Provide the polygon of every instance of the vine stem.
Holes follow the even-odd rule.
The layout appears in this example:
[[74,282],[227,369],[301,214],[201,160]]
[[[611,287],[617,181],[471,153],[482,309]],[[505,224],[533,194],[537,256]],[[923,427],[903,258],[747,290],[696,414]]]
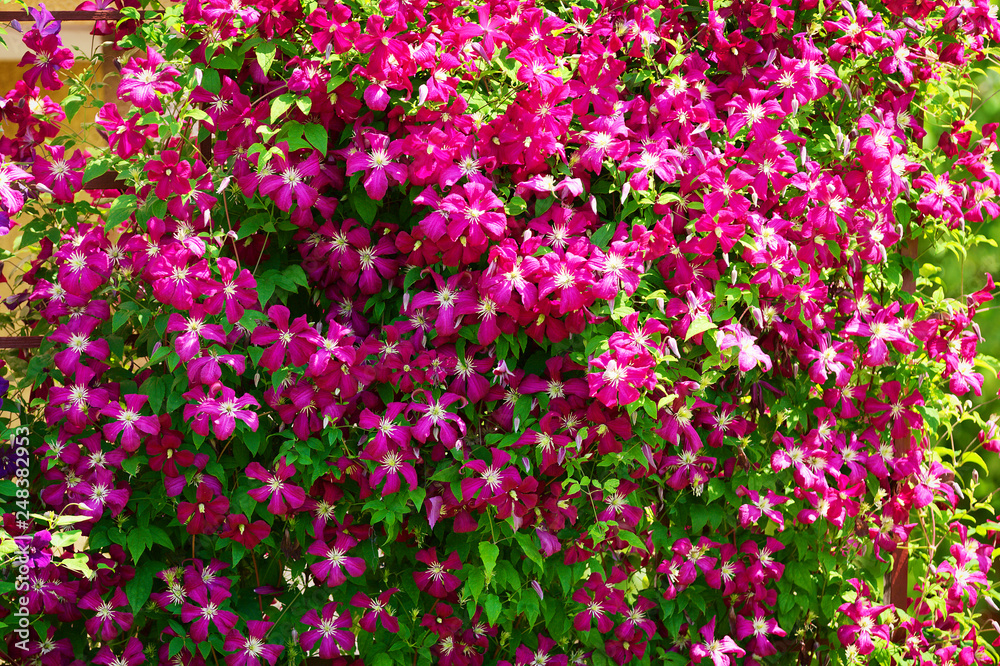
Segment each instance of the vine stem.
[[[261,585],[258,567],[255,554],[252,550],[251,553],[257,585],[258,589]],[[258,596],[258,602],[262,618],[263,618],[264,614],[262,601],[259,593]]]

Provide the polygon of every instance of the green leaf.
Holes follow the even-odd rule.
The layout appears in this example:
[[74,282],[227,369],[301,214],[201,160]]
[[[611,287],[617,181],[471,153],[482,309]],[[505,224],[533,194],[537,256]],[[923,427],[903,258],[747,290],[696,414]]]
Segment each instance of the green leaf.
[[505,210],[508,215],[516,216],[526,211],[527,207],[526,201],[520,197],[514,197],[505,205]]
[[295,102],[295,98],[296,96],[289,93],[286,93],[272,100],[270,108],[270,122],[274,123],[288,111]]
[[306,140],[322,154],[325,155],[328,147],[329,141],[327,130],[322,125],[316,124],[309,124],[305,126],[303,134]]
[[710,515],[707,506],[700,504],[692,504],[690,508],[691,526],[691,530],[692,534],[699,534],[708,523]]
[[687,341],[699,334],[717,328],[716,324],[709,320],[708,317],[702,315],[693,320],[685,335],[685,341]]
[[966,465],[964,464],[972,463],[980,467],[985,472],[989,475],[989,468],[983,458],[976,451],[969,451],[962,455],[959,462],[959,466]]
[[136,570],[134,578],[126,584],[126,594],[133,612],[137,613],[142,606],[149,598],[152,588],[154,578],[161,568],[161,563],[150,561],[145,561]]
[[133,563],[138,563],[142,554],[152,543],[149,527],[138,527],[129,531],[127,539],[128,548],[132,557]]
[[276,288],[275,282],[272,278],[262,275],[257,278],[257,290],[261,306],[266,307]]
[[531,412],[533,404],[533,397],[530,395],[523,395],[518,398],[513,410],[513,417],[515,424],[515,429],[520,430],[524,425]]
[[85,166],[83,178],[83,184],[85,185],[91,180],[106,173],[111,168],[111,161],[107,159],[91,159],[93,160],[88,160]]
[[244,434],[242,440],[251,454],[255,456],[259,450],[261,442],[261,436],[259,432],[255,431],[251,431]]
[[241,69],[243,65],[244,59],[243,55],[237,56],[231,53],[224,53],[211,59],[211,67],[215,69]]
[[495,544],[488,542],[479,542],[478,547],[487,577],[491,576],[495,568],[499,553],[499,548]]
[[592,243],[602,249],[607,249],[609,241],[612,237],[617,226],[615,222],[609,222],[592,234],[591,239]]
[[266,223],[272,220],[270,213],[263,212],[252,216],[240,222],[237,234],[237,239],[241,240],[260,230]]
[[478,603],[478,599],[485,586],[486,575],[481,568],[472,568],[465,584],[465,589],[468,594],[473,599],[474,603]]
[[63,531],[54,533],[51,539],[51,543],[54,547],[61,548],[65,548],[77,542],[82,533],[80,530],[72,530],[70,531]]
[[106,228],[111,228],[120,224],[126,220],[135,212],[136,208],[137,196],[133,194],[119,196],[113,203],[108,212]]
[[291,284],[288,286],[281,285],[286,289],[293,292],[292,286],[308,287],[308,279],[304,271],[300,265],[296,264],[292,264],[283,270],[282,274]]
[[627,542],[634,548],[640,551],[648,551],[647,547],[640,537],[634,533],[626,530],[619,530],[618,536]]
[[484,600],[483,606],[490,624],[496,624],[502,609],[502,605],[499,598],[494,594],[487,594]]
[[378,208],[378,204],[370,198],[363,189],[359,189],[352,194],[351,201],[362,220],[367,225],[371,225],[376,216]]
[[255,54],[257,62],[264,74],[268,73],[275,59],[276,52],[276,48],[273,42],[266,42],[256,47]]
[[523,551],[531,561],[537,565],[540,571],[544,571],[544,561],[542,556],[534,542],[534,538],[531,533],[521,532],[516,532],[515,537]]
[[71,94],[63,98],[60,103],[68,120],[72,120],[81,106],[83,105],[85,98],[79,95]]
[[166,387],[160,376],[154,376],[143,382],[141,389],[144,394],[149,398],[149,407],[154,414],[158,412],[166,394]]
[[180,636],[176,636],[170,641],[168,651],[168,657],[172,658],[178,654],[184,648],[185,642],[184,638]]
[[113,314],[112,321],[112,332],[113,332],[120,328],[124,323],[128,321],[136,306],[130,302],[126,302]]

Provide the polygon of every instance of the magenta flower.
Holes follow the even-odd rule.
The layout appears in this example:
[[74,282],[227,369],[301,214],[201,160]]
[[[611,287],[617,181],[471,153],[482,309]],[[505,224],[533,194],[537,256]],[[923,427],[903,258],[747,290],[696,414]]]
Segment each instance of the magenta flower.
[[206,640],[209,634],[209,627],[213,626],[223,636],[227,635],[235,626],[239,619],[234,612],[222,609],[223,602],[230,597],[231,593],[219,587],[198,586],[190,592],[190,599],[193,603],[185,602],[181,609],[181,620],[186,623],[190,623],[190,635],[196,642],[200,643]]
[[230,367],[236,375],[242,375],[246,369],[246,357],[241,355],[225,354],[219,354],[215,346],[203,352],[201,356],[188,361],[187,369],[190,385],[200,384],[210,386],[219,381],[222,375],[222,365]]
[[829,373],[834,373],[836,386],[843,387],[849,383],[854,367],[853,361],[855,349],[854,345],[848,341],[833,343],[829,333],[819,336],[817,348],[804,345],[799,348],[798,356],[802,362],[811,362],[809,366],[809,375],[812,380],[819,384],[825,383]]
[[180,523],[185,524],[188,534],[213,534],[224,519],[230,505],[229,499],[224,495],[217,495],[207,484],[203,483],[198,486],[194,502],[180,502],[177,509],[177,518]]
[[132,102],[142,110],[163,113],[163,108],[158,95],[168,94],[180,90],[180,86],[173,79],[181,74],[177,69],[168,65],[164,66],[165,59],[150,46],[145,59],[134,57],[122,68],[122,77],[118,90],[119,97]]
[[307,322],[304,314],[289,324],[290,309],[282,305],[274,305],[267,309],[268,318],[276,325],[275,329],[262,325],[256,327],[251,336],[251,342],[256,345],[270,345],[261,356],[260,365],[273,372],[283,366],[287,358],[293,366],[305,365],[320,344],[321,338]]
[[83,172],[88,154],[77,150],[67,159],[65,146],[51,146],[46,144],[41,147],[47,153],[51,159],[46,159],[41,151],[36,153],[32,170],[37,184],[46,188],[51,191],[55,200],[60,202],[71,203],[76,192],[80,191],[83,180]]
[[620,525],[630,529],[635,528],[641,519],[643,509],[627,504],[627,497],[638,488],[637,484],[627,481],[622,481],[615,490],[609,492],[599,491],[594,500],[602,502],[607,506],[597,514],[597,519],[603,521],[616,521]]
[[466,429],[464,421],[455,413],[447,411],[447,406],[460,401],[464,402],[464,398],[451,393],[444,393],[438,400],[425,390],[421,390],[421,394],[427,400],[426,404],[417,402],[410,403],[410,409],[423,414],[412,428],[412,434],[419,442],[427,442],[432,436],[449,448],[454,446],[460,435],[465,435]]
[[360,26],[352,19],[351,9],[345,4],[334,4],[325,8],[321,7],[313,11],[306,19],[306,23],[313,28],[311,40],[318,52],[323,53],[328,47],[332,46],[335,53],[339,54],[344,53],[353,48],[360,35]]
[[587,377],[590,394],[607,407],[624,406],[636,401],[640,396],[640,388],[652,389],[655,385],[655,378],[652,373],[652,367],[631,365],[637,361],[641,363],[645,360],[640,356],[621,357],[608,352],[591,361],[591,366],[599,371],[588,373]]
[[69,378],[81,363],[83,354],[97,361],[105,361],[111,352],[106,340],[102,338],[91,339],[94,331],[101,323],[97,318],[87,316],[73,317],[66,323],[60,326],[49,336],[50,340],[64,345],[68,347],[56,353],[53,359],[58,369]]
[[196,295],[203,293],[205,282],[209,279],[208,264],[203,260],[190,264],[191,253],[180,244],[167,246],[163,253],[152,261],[149,270],[155,298],[163,303],[184,311],[191,309]]
[[286,464],[283,456],[278,462],[275,473],[268,473],[258,462],[251,462],[247,468],[246,475],[265,483],[265,487],[249,490],[248,494],[259,503],[268,498],[268,511],[275,515],[285,515],[302,506],[307,498],[304,489],[286,482],[295,475],[295,467]]
[[389,136],[376,132],[371,132],[365,135],[369,146],[369,150],[359,150],[348,155],[346,175],[351,175],[358,172],[364,172],[363,184],[368,195],[374,200],[378,201],[382,200],[390,184],[402,184],[406,179],[406,168],[394,161],[402,152],[402,141],[390,141]]
[[576,590],[571,600],[586,607],[575,615],[573,625],[577,631],[585,632],[590,630],[595,619],[598,631],[603,634],[611,631],[617,624],[612,616],[618,609],[619,604],[617,597],[606,584],[599,582],[600,574],[594,573],[584,588]]
[[775,522],[779,531],[784,530],[784,515],[779,511],[775,507],[787,502],[788,498],[777,494],[769,488],[765,495],[749,489],[741,485],[736,492],[737,496],[747,496],[753,503],[741,505],[738,511],[739,522],[742,527],[748,527],[758,522],[762,517],[766,517]]
[[786,632],[780,627],[774,618],[765,616],[762,610],[758,610],[752,617],[736,616],[735,631],[736,638],[742,641],[750,637],[750,650],[754,655],[769,656],[777,653],[777,649],[767,637],[771,635],[782,637],[786,636]]
[[205,283],[204,293],[208,296],[203,304],[205,312],[209,314],[218,314],[224,310],[228,322],[234,324],[240,320],[243,315],[245,308],[255,308],[259,302],[256,290],[257,283],[250,271],[246,269],[238,270],[238,266],[235,261],[227,257],[220,257],[217,261],[217,265],[220,275],[220,282],[209,281]]
[[552,654],[558,645],[554,640],[542,634],[538,634],[538,649],[533,649],[522,643],[515,651],[515,659],[514,666],[568,666],[568,656],[561,654]]
[[854,645],[857,649],[857,653],[862,656],[872,653],[876,647],[873,639],[878,638],[888,643],[890,639],[890,628],[888,624],[877,624],[877,617],[891,606],[885,605],[872,606],[867,598],[868,593],[867,586],[856,578],[849,581],[857,591],[857,597],[854,602],[842,604],[837,610],[847,616],[851,623],[840,626],[837,631],[837,637],[844,646]]
[[[252,431],[256,431],[258,427],[258,416],[248,407],[259,407],[257,400],[249,393],[237,398],[234,390],[224,385],[221,389],[218,398],[206,400],[197,406],[196,414],[205,415],[210,419],[213,433],[217,439],[226,439],[233,435],[237,419],[243,421]],[[203,431],[198,434],[207,435],[207,427],[203,425],[198,429]]]
[[319,641],[319,659],[332,659],[340,654],[353,654],[355,636],[350,630],[352,623],[351,614],[346,612],[342,614],[338,611],[340,603],[328,603],[323,607],[322,616],[314,609],[310,609],[302,618],[303,623],[313,628],[301,633],[299,641],[304,651],[310,652]]
[[497,448],[492,448],[492,461],[488,466],[485,461],[479,460],[470,461],[464,465],[462,469],[470,469],[478,475],[473,477],[463,479],[461,483],[462,496],[465,501],[472,501],[474,506],[480,506],[507,490],[511,485],[515,486],[521,482],[520,475],[515,467],[508,466],[512,456],[507,452]]
[[378,623],[389,632],[398,633],[399,625],[397,618],[391,614],[391,610],[388,604],[390,598],[399,588],[390,588],[373,599],[362,593],[356,593],[351,600],[351,605],[365,609],[365,613],[358,623],[362,629],[371,633],[376,630]]
[[347,552],[357,544],[357,540],[345,533],[339,532],[336,537],[332,546],[321,540],[316,541],[307,549],[308,554],[316,555],[324,559],[310,565],[310,569],[318,580],[322,581],[329,587],[334,587],[344,584],[347,580],[347,574],[354,578],[363,575],[366,569],[366,564],[363,558],[347,556]]
[[96,115],[96,124],[106,132],[109,143],[116,156],[126,159],[135,155],[145,146],[147,139],[151,138],[156,135],[156,125],[143,123],[141,114],[132,114],[128,120],[123,119],[116,104],[110,102],[99,109]]
[[227,652],[225,659],[227,666],[260,666],[263,660],[273,666],[284,649],[282,645],[266,643],[266,635],[274,623],[263,621],[248,621],[247,636],[245,637],[236,629],[227,634],[222,648]]
[[246,516],[239,514],[229,514],[226,518],[225,525],[218,536],[233,540],[249,549],[253,548],[270,534],[270,528],[266,522],[262,520],[254,521],[252,524]]
[[137,637],[130,637],[123,651],[120,656],[116,655],[107,645],[103,646],[93,658],[92,663],[104,666],[138,666],[146,661],[143,651],[143,646]]
[[910,341],[909,335],[900,328],[899,321],[895,315],[899,308],[899,303],[877,312],[874,316],[863,321],[857,317],[853,318],[844,328],[844,333],[857,336],[870,338],[868,349],[862,359],[865,365],[875,367],[889,364],[889,351],[886,342],[890,343],[900,353],[909,354],[918,347]]
[[401,478],[405,480],[410,490],[415,490],[418,485],[418,478],[415,468],[408,462],[416,459],[415,455],[407,448],[388,450],[378,459],[369,458],[367,453],[362,453],[361,458],[375,461],[377,465],[374,471],[369,476],[369,484],[373,487],[377,487],[384,480],[385,484],[382,488],[383,495],[388,495],[399,491],[402,487]]
[[49,90],[58,90],[64,85],[57,74],[59,70],[67,70],[72,68],[75,60],[71,49],[64,46],[57,32],[44,35],[37,27],[28,31],[23,38],[23,43],[28,50],[23,56],[17,67],[28,67],[23,76],[24,82],[33,87],[39,80],[43,87]]
[[463,183],[461,192],[454,192],[445,198],[441,204],[442,209],[451,213],[447,229],[448,237],[453,241],[457,241],[462,237],[466,237],[468,243],[477,246],[485,243],[487,237],[496,240],[501,238],[507,226],[507,222],[502,202],[487,186],[477,182]]
[[772,363],[770,357],[762,351],[756,343],[757,339],[738,323],[733,323],[722,328],[719,343],[720,351],[735,347],[739,348],[738,363],[741,372],[748,372],[759,364],[765,372],[771,371]]
[[729,666],[734,662],[730,656],[741,657],[745,656],[745,651],[736,644],[731,637],[725,636],[720,639],[715,639],[715,630],[716,620],[714,616],[700,631],[704,642],[692,645],[690,649],[690,656],[693,661],[700,661],[706,657],[710,658],[714,666]]
[[101,411],[102,415],[111,419],[112,423],[106,424],[102,427],[102,431],[107,441],[114,442],[120,432],[122,436],[121,443],[123,448],[129,452],[136,451],[141,443],[141,432],[151,436],[159,433],[160,423],[156,416],[141,416],[139,412],[148,401],[148,396],[137,394],[126,394],[124,398],[124,405],[116,402],[107,405]]
[[91,590],[79,600],[78,604],[81,609],[95,611],[95,616],[88,619],[85,623],[88,634],[104,641],[108,641],[116,637],[122,632],[128,632],[132,626],[133,616],[131,612],[127,612],[129,605],[128,599],[123,589],[116,586],[109,600],[103,600],[97,590]]
[[91,383],[96,377],[96,373],[88,367],[81,365],[74,374],[74,381],[66,383],[63,387],[53,387],[50,391],[48,404],[46,408],[46,417],[49,423],[53,423],[65,418],[72,427],[81,429],[88,423],[92,409],[99,410],[109,403],[108,391],[103,388],[91,388]]
[[319,154],[312,150],[305,158],[297,158],[290,155],[287,144],[279,144],[283,154],[273,156],[269,164],[269,173],[260,177],[259,190],[261,194],[271,196],[278,208],[285,211],[291,210],[293,204],[297,204],[300,208],[308,208],[316,202],[318,191],[308,182],[319,174]]
[[9,216],[17,214],[24,205],[24,195],[12,185],[19,180],[32,180],[31,175],[9,161],[5,156],[0,166],[0,211]]
[[439,561],[438,557],[434,549],[425,549],[417,553],[416,560],[429,566],[426,571],[414,571],[412,575],[419,589],[439,599],[444,599],[450,596],[462,583],[458,577],[447,571],[461,569],[462,563],[457,552],[451,552],[443,562]]
[[187,317],[173,312],[169,317],[166,332],[183,331],[174,341],[174,349],[180,358],[181,362],[186,362],[201,354],[200,339],[210,340],[226,345],[226,335],[221,325],[205,323],[206,313],[201,305],[195,304]]

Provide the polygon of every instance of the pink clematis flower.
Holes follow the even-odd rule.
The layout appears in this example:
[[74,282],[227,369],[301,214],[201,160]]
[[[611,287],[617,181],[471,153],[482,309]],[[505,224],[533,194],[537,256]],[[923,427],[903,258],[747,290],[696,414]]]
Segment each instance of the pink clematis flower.
[[207,297],[203,304],[205,312],[209,314],[218,314],[224,310],[228,322],[234,324],[241,319],[246,308],[255,308],[258,303],[258,296],[256,290],[257,283],[250,271],[246,269],[241,270],[235,261],[227,257],[220,257],[217,261],[220,282],[206,281],[204,291]]
[[358,623],[363,630],[373,633],[379,624],[388,631],[392,633],[398,633],[399,625],[397,618],[392,615],[388,605],[389,599],[399,588],[390,588],[373,599],[360,592],[355,594],[350,603],[357,608],[362,608],[366,611]]
[[226,637],[222,648],[227,652],[225,659],[227,666],[260,666],[263,660],[273,666],[284,649],[283,645],[271,644],[266,643],[266,637],[274,622],[256,621],[247,621],[248,629],[246,638],[240,632],[234,629]]
[[180,86],[173,79],[181,74],[178,69],[168,65],[164,66],[165,59],[151,47],[147,47],[146,58],[132,58],[122,69],[122,77],[118,90],[119,97],[132,102],[144,111],[163,112],[163,107],[158,95],[168,94],[180,90]]
[[217,495],[207,484],[203,483],[198,486],[194,502],[180,502],[177,511],[178,522],[185,524],[188,534],[213,534],[223,521],[230,505],[229,499],[224,495]]
[[205,323],[206,314],[202,305],[195,304],[187,317],[173,312],[169,317],[166,332],[182,332],[174,341],[173,347],[182,362],[186,362],[201,354],[200,339],[210,340],[222,344],[226,344],[226,334],[221,325]]
[[[64,203],[72,203],[76,192],[80,191],[83,180],[83,172],[88,154],[77,150],[67,159],[65,146],[52,146],[45,144],[35,156],[32,171],[38,185],[43,186],[51,191],[55,200]],[[43,151],[48,153],[50,159],[46,159]]]
[[301,488],[286,481],[295,475],[296,471],[294,465],[287,465],[283,456],[278,462],[275,472],[269,473],[258,462],[252,462],[247,466],[246,475],[265,483],[264,487],[252,489],[247,493],[258,502],[268,499],[268,511],[275,515],[288,515],[305,503],[306,492]]
[[312,628],[301,633],[299,640],[304,651],[309,652],[319,643],[319,659],[332,659],[341,654],[353,654],[355,642],[355,635],[351,632],[352,620],[349,612],[339,612],[340,603],[327,603],[322,610],[322,616],[314,609],[310,609],[302,618],[302,622]]
[[707,657],[711,659],[713,666],[730,666],[734,661],[729,655],[740,657],[745,656],[745,651],[736,644],[730,636],[724,636],[720,639],[715,638],[715,631],[716,619],[713,617],[708,624],[701,628],[699,632],[702,636],[704,642],[696,643],[690,647],[690,654],[692,661],[698,662]]
[[10,162],[5,157],[0,164],[0,211],[9,216],[15,215],[22,209],[24,202],[24,195],[12,185],[19,180],[32,180],[32,175]]
[[260,179],[259,190],[261,194],[271,196],[278,208],[285,211],[291,210],[293,204],[297,204],[300,208],[308,208],[314,204],[318,196],[316,188],[309,184],[310,180],[319,174],[320,161],[318,152],[312,151],[304,158],[295,157],[290,154],[287,144],[279,144],[282,154],[272,157],[268,167],[269,172]]
[[261,357],[259,365],[273,372],[285,364],[286,358],[295,366],[305,365],[316,351],[321,339],[314,329],[307,323],[305,314],[299,317],[289,324],[290,309],[282,305],[274,305],[267,309],[268,318],[276,325],[275,329],[262,325],[256,327],[251,336],[251,342],[256,345],[270,345]]
[[209,632],[209,626],[213,626],[223,636],[228,634],[235,626],[239,619],[236,613],[221,608],[224,601],[232,596],[230,592],[220,587],[199,586],[190,591],[190,602],[185,602],[181,610],[181,620],[186,623],[192,623],[190,627],[190,635],[198,644],[208,639]]
[[406,180],[406,167],[394,161],[402,153],[402,141],[391,141],[387,135],[371,131],[366,136],[369,146],[369,150],[359,150],[348,155],[346,175],[351,175],[358,172],[364,172],[363,186],[372,200],[381,201],[384,197],[389,185],[393,183],[400,184]]
[[128,641],[120,655],[116,655],[107,645],[103,646],[93,658],[92,663],[102,666],[138,666],[146,661],[143,651],[143,646],[137,637],[131,637]]
[[116,587],[108,600],[104,600],[95,588],[79,599],[78,605],[82,609],[93,611],[97,614],[85,622],[87,633],[104,641],[108,641],[117,637],[120,633],[129,631],[133,623],[133,616],[131,612],[127,612],[129,605],[125,592],[120,587]]
[[23,38],[23,43],[28,50],[23,56],[17,67],[28,67],[23,76],[24,82],[33,87],[39,80],[43,88],[50,90],[58,90],[62,88],[63,84],[58,75],[58,70],[67,70],[72,68],[75,60],[72,50],[64,46],[57,32],[45,34],[36,27],[28,31]]
[[439,599],[445,599],[462,584],[461,580],[453,574],[448,573],[448,570],[461,570],[462,564],[457,552],[450,553],[444,561],[440,561],[434,549],[426,549],[417,553],[416,559],[429,567],[426,571],[414,571],[412,575],[419,589]]
[[335,587],[345,583],[349,574],[353,579],[363,575],[366,569],[366,564],[363,558],[347,556],[348,551],[357,544],[357,540],[343,532],[339,532],[332,545],[322,540],[315,541],[307,550],[308,554],[316,555],[324,559],[310,565],[310,569],[317,579],[323,582],[329,587]]
[[129,452],[137,451],[141,442],[141,433],[152,435],[159,434],[160,424],[157,416],[142,416],[139,412],[148,401],[148,396],[137,394],[128,394],[123,397],[124,405],[118,402],[109,404],[100,411],[102,415],[111,419],[112,423],[105,424],[101,429],[107,441],[114,442],[120,433],[122,447]]

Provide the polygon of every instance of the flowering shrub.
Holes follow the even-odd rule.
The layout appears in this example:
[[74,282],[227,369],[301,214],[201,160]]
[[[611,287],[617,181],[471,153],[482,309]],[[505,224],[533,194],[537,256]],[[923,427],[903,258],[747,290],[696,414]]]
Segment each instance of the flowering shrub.
[[[997,124],[977,126],[963,82],[994,49],[1000,26],[988,1],[788,2],[486,2],[187,2],[149,13],[134,0],[121,6],[123,20],[94,27],[120,51],[119,105],[95,103],[93,81],[69,74],[74,58],[44,8],[27,25],[23,80],[4,97],[0,200],[5,216],[19,215],[21,245],[38,249],[18,296],[42,349],[9,360],[15,389],[31,395],[8,429],[27,428],[31,466],[5,469],[7,554],[25,580],[0,583],[7,661],[36,664],[300,664],[310,657],[338,664],[500,664],[997,663],[987,615],[997,515],[977,491],[978,471],[1000,448],[996,424],[970,407],[995,363],[977,353],[976,311],[992,298],[993,278],[961,300],[947,299],[918,248],[993,243],[975,230],[998,213]],[[84,145],[60,123],[92,106],[109,147]],[[963,421],[983,430],[976,442],[955,440]],[[945,128],[936,147],[924,138],[931,123]],[[66,86],[69,95],[58,105],[46,93]],[[93,183],[116,173],[118,190]]]

